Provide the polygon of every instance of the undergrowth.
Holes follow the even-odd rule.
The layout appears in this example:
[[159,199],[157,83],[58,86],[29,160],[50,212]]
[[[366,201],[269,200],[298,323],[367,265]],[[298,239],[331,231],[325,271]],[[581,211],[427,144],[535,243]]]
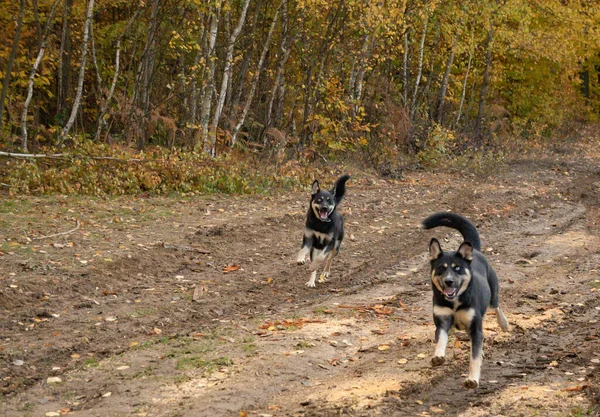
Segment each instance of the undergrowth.
[[203,153],[177,151],[157,147],[142,153],[134,152],[128,149],[86,142],[79,145],[76,150],[65,153],[59,158],[9,159],[0,166],[0,181],[11,195],[52,194],[70,194],[108,196],[147,193],[154,195],[165,195],[173,192],[196,193],[256,194],[275,189],[292,189],[308,185],[321,174],[318,168],[292,160],[278,166],[269,166],[245,155],[241,157],[227,155],[211,158]]

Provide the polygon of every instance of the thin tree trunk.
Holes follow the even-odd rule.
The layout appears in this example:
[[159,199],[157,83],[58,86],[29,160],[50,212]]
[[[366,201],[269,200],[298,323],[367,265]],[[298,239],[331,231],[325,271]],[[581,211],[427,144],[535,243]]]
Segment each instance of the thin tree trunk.
[[86,63],[88,49],[89,37],[93,13],[94,0],[89,0],[86,16],[86,19],[83,37],[83,47],[77,91],[71,114],[67,123],[60,133],[60,140],[64,140],[66,136],[70,131],[76,119],[82,97]]
[[[455,50],[458,39],[458,31],[455,35],[448,60],[446,65],[446,69],[442,80],[439,97],[438,103],[438,107],[437,122],[441,125],[443,124],[444,114],[444,109],[445,101],[451,70],[453,63],[455,55]],[[459,23],[460,26],[460,20]]]
[[364,77],[367,57],[369,53],[373,46],[375,38],[375,33],[374,31],[369,35],[365,36],[360,58],[359,67],[356,78],[356,82],[354,90],[354,95],[352,98],[354,102],[354,111],[355,115],[358,112],[359,104],[358,104],[362,98]]
[[[203,70],[200,71],[199,66],[202,56],[203,51],[207,51],[208,32],[207,28],[209,24],[210,13],[207,13],[207,19],[202,29],[199,34],[198,41],[199,48],[197,50],[194,58],[192,70],[192,80],[190,86],[190,101],[188,119],[188,123],[186,123],[187,133],[191,139],[189,145],[193,148],[195,145],[194,141],[195,137],[193,133],[197,131],[198,95],[199,97],[198,80],[203,78],[202,76]],[[198,20],[203,21],[203,16],[199,15]]]
[[422,37],[421,38],[419,49],[419,55],[418,68],[416,77],[415,81],[415,85],[411,102],[410,118],[413,119],[416,111],[416,103],[417,95],[422,75],[423,62],[424,50],[424,46],[427,32],[428,20],[429,16],[426,14],[425,18]]
[[285,0],[282,0],[277,9],[273,18],[267,38],[264,44],[263,50],[259,61],[257,67],[256,71],[246,103],[239,121],[234,130],[232,137],[231,149],[236,145],[238,133],[243,125],[253,99],[262,69],[269,47],[279,14],[279,11]]
[[28,91],[24,105],[21,118],[22,136],[22,149],[24,153],[28,153],[28,147],[27,118],[28,108],[33,95],[33,91],[35,75],[44,56],[49,33],[52,27],[55,14],[57,7],[61,0],[55,0],[51,8],[50,13],[46,22],[43,36],[42,36],[38,54],[30,73],[28,85]]
[[474,22],[471,33],[471,42],[469,48],[469,56],[468,63],[464,78],[461,96],[459,107],[455,124],[455,128],[459,126],[460,119],[462,115],[462,111],[466,95],[467,85],[472,62],[474,44],[475,22]]
[[25,4],[25,0],[21,0],[20,5],[19,12],[17,18],[15,35],[11,49],[11,53],[10,54],[0,95],[0,129],[3,124],[3,116],[5,105],[6,96],[8,92],[11,77],[12,67],[14,63],[21,35]]
[[480,134],[482,129],[483,117],[487,93],[489,86],[490,80],[490,73],[492,62],[492,45],[494,37],[494,29],[493,22],[490,18],[490,29],[488,33],[487,41],[486,46],[486,64],[483,77],[483,81],[481,90],[480,94],[477,118],[476,123],[476,129]]
[[152,80],[154,75],[156,51],[156,40],[159,24],[159,12],[160,0],[153,0],[150,19],[150,27],[146,39],[142,60],[140,64],[140,75],[138,81],[139,92],[137,94],[138,109],[137,120],[138,131],[137,146],[139,150],[145,149],[147,141],[146,138],[147,122],[150,111],[150,97],[152,86]]
[[71,25],[72,9],[74,0],[66,0],[64,4],[63,17],[63,23],[61,33],[61,38],[58,63],[57,79],[58,83],[57,90],[57,114],[61,113],[66,105],[66,101],[68,96],[68,92],[70,87],[71,57],[71,39],[70,35]]
[[203,150],[213,156],[212,148],[208,142],[209,124],[213,97],[215,93],[215,65],[216,57],[215,46],[218,33],[218,27],[221,4],[220,0],[215,4],[215,9],[212,15],[209,36],[209,42],[206,61],[208,66],[207,81],[203,96],[201,107],[200,121],[201,137],[201,144],[199,143],[195,146],[202,146]]
[[[279,126],[282,113],[282,109],[285,97],[285,67],[290,55],[291,50],[290,46],[291,42],[289,35],[288,16],[287,1],[284,1],[282,5],[282,38],[280,48],[280,58],[274,85],[269,102],[267,110],[267,120],[265,126],[265,133],[272,125]],[[275,112],[275,122],[273,122],[273,108],[277,99],[277,106]],[[265,147],[267,139],[265,135],[264,142]]]
[[403,60],[403,95],[404,107],[408,106],[408,93],[409,87],[408,64],[409,49],[408,34],[408,29],[406,29],[404,33],[403,39],[404,43]]
[[236,26],[230,37],[227,48],[227,52],[221,85],[217,103],[211,127],[210,136],[210,152],[213,157],[215,154],[215,148],[217,137],[217,131],[222,112],[225,102],[227,91],[233,68],[233,56],[235,43],[245,23],[248,7],[251,0],[245,0],[240,17]]
[[101,102],[100,110],[97,119],[97,128],[95,137],[98,142],[101,139],[102,129],[108,127],[105,117],[116,87],[120,69],[120,60],[121,42],[126,33],[128,32],[141,10],[138,8],[117,40],[115,56],[115,67],[113,76],[109,90],[106,97],[100,100]]

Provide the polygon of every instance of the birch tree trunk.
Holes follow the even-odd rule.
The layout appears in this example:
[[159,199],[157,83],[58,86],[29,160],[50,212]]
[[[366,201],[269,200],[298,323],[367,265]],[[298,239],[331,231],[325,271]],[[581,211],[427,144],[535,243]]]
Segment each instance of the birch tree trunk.
[[489,87],[490,79],[490,73],[492,61],[492,45],[494,37],[494,29],[493,22],[490,18],[490,29],[488,33],[487,41],[486,46],[486,64],[483,77],[482,87],[480,93],[478,112],[476,122],[476,128],[478,132],[481,132],[485,105],[487,93]]
[[24,12],[25,4],[25,0],[21,0],[20,3],[16,24],[16,29],[6,70],[0,95],[0,129],[3,125],[3,116],[5,105],[6,96],[8,92],[11,77],[12,67],[14,63],[21,35]]
[[462,115],[462,111],[466,95],[467,85],[472,62],[474,44],[475,22],[472,27],[471,36],[471,41],[469,49],[469,55],[467,67],[463,83],[461,97],[459,107],[455,124],[455,127],[458,127]]
[[[446,69],[442,80],[438,102],[438,107],[437,122],[441,125],[443,124],[444,114],[444,110],[445,100],[449,82],[450,74],[454,59],[455,55],[455,50],[458,39],[458,31],[455,35],[449,56],[446,65]],[[460,26],[460,20],[459,23]]]
[[86,15],[86,19],[83,38],[83,47],[77,91],[72,110],[68,122],[62,130],[60,136],[60,141],[64,140],[66,136],[70,131],[75,121],[82,97],[86,63],[90,30],[93,12],[94,0],[89,0]]
[[411,102],[410,117],[411,121],[413,119],[416,112],[416,103],[417,95],[422,75],[423,62],[424,50],[424,46],[427,32],[428,20],[429,16],[426,14],[425,18],[422,37],[421,38],[419,49],[419,57],[417,74],[416,76],[414,89]]
[[245,23],[248,7],[251,0],[245,0],[240,17],[236,26],[230,37],[227,48],[227,52],[221,85],[217,103],[214,114],[210,132],[210,152],[213,157],[215,154],[215,148],[217,137],[217,131],[222,112],[227,94],[228,87],[233,69],[233,56],[235,43]]
[[57,7],[61,0],[55,0],[51,8],[48,18],[46,22],[43,36],[41,36],[38,54],[30,73],[28,85],[28,90],[21,117],[22,139],[22,149],[24,153],[28,152],[27,114],[33,94],[33,89],[35,76],[45,53],[49,33],[52,27],[55,14]]
[[213,96],[215,93],[215,63],[216,59],[215,46],[218,33],[218,27],[221,5],[221,1],[218,0],[211,18],[211,24],[209,34],[209,42],[206,62],[208,66],[207,78],[207,82],[202,99],[200,119],[201,144],[197,142],[196,146],[200,146],[208,153],[214,157],[213,150],[208,141],[209,125]]
[[[283,112],[282,109],[285,97],[285,67],[290,55],[291,50],[290,46],[291,42],[289,34],[288,17],[287,1],[282,2],[282,38],[280,48],[280,56],[279,63],[273,89],[271,93],[267,110],[267,120],[265,125],[264,134],[272,125],[279,126],[281,116]],[[275,123],[273,120],[273,108],[277,99],[277,107],[275,111]],[[266,147],[267,144],[266,135],[263,142]]]
[[252,82],[251,88],[248,94],[247,100],[239,121],[234,130],[232,137],[231,149],[236,145],[238,133],[243,125],[253,99],[260,76],[273,34],[278,18],[281,7],[285,0],[282,0],[277,9],[273,18],[267,38],[264,45],[260,59],[257,66],[256,73]]
[[115,67],[110,87],[106,97],[100,100],[101,102],[100,108],[97,119],[97,128],[95,137],[98,142],[101,139],[102,129],[108,127],[105,117],[106,115],[115,90],[120,70],[120,60],[121,42],[126,33],[127,33],[140,12],[139,7],[130,19],[124,30],[117,40],[115,56]]

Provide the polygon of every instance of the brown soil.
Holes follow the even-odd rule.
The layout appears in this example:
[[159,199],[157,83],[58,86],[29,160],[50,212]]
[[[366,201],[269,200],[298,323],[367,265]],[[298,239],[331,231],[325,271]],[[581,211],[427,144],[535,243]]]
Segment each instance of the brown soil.
[[[458,172],[408,173],[402,181],[383,180],[354,171],[342,209],[346,219],[346,239],[328,282],[307,289],[308,267],[294,264],[302,232],[309,191],[271,196],[233,197],[123,198],[109,201],[64,197],[5,200],[0,204],[0,416],[72,415],[77,416],[382,416],[444,415],[455,416],[553,416],[598,415],[600,280],[600,175],[595,158],[561,158],[514,161],[492,175],[475,175]],[[485,355],[480,388],[467,391],[462,384],[468,369],[469,341],[461,331],[450,338],[446,365],[430,367],[434,333],[426,253],[428,240],[436,235],[447,249],[456,248],[461,238],[449,229],[422,231],[416,226],[429,213],[447,209],[464,214],[478,225],[485,252],[501,279],[501,303],[511,325],[509,334],[500,332],[493,316],[485,318]]]

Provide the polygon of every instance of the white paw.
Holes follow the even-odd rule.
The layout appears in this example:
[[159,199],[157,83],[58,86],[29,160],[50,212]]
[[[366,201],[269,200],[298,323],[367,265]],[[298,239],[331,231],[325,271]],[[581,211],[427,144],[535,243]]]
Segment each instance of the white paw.
[[299,265],[303,265],[306,264],[306,259],[304,258],[298,258],[297,260],[297,264]]
[[316,287],[315,281],[311,280],[310,280],[305,284],[307,287],[314,288]]
[[442,365],[445,361],[445,357],[441,356],[433,356],[431,360],[431,364],[434,366],[438,366]]
[[464,381],[464,386],[469,389],[473,389],[477,388],[479,384],[478,381],[476,381],[472,379],[468,379]]

